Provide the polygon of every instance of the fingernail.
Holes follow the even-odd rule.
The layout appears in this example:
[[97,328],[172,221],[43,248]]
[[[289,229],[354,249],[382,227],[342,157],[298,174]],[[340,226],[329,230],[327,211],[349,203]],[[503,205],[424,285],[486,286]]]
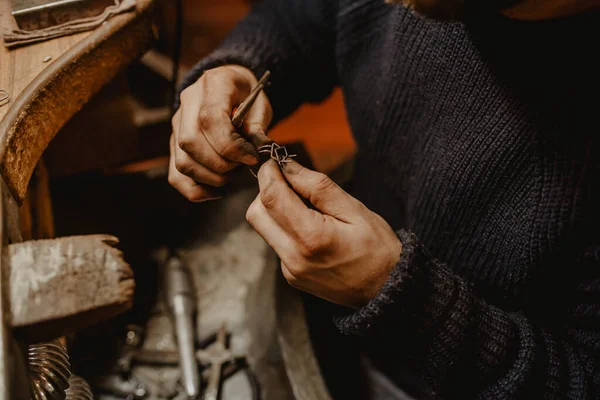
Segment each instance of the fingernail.
[[242,157],[242,161],[244,164],[251,165],[255,165],[259,162],[258,161],[257,157],[251,154],[248,154]]

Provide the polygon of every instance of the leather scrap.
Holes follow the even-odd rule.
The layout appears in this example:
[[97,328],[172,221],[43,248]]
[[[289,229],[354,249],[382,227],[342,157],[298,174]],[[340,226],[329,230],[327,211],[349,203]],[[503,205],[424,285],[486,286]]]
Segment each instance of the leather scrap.
[[136,0],[115,0],[115,5],[106,8],[104,12],[97,16],[78,19],[62,24],[38,30],[30,31],[19,29],[16,21],[11,12],[11,2],[7,1],[0,2],[0,20],[2,27],[2,34],[4,45],[9,48],[38,42],[95,29],[112,17],[116,15],[134,10],[136,6]]

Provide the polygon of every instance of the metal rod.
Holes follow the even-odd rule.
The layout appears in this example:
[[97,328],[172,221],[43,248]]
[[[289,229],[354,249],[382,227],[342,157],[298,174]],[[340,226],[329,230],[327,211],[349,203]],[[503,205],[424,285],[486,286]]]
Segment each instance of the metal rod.
[[189,274],[179,257],[175,256],[171,256],[167,261],[165,268],[165,283],[166,299],[173,319],[179,354],[179,359],[183,385],[187,395],[190,399],[194,399],[200,394],[200,379],[197,362],[195,356],[195,340],[194,319],[196,308],[195,295]]
[[236,128],[240,128],[243,123],[245,117],[254,103],[261,91],[266,85],[270,76],[270,71],[266,71],[258,82],[256,86],[252,89],[250,93],[243,102],[239,105],[232,118],[232,123]]

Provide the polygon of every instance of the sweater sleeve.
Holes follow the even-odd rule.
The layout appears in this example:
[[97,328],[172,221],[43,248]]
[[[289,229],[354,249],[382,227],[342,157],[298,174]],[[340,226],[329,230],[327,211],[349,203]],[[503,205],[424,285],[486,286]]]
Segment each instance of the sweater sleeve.
[[[367,305],[351,314],[336,318],[336,324],[342,333],[364,337],[368,341],[383,343],[386,350],[398,357],[409,358],[430,384],[434,392],[444,398],[511,399],[515,398],[536,399],[596,399],[600,394],[600,275],[598,250],[590,260],[579,262],[565,270],[569,276],[564,278],[563,292],[534,300],[535,306],[512,312],[506,311],[489,304],[477,296],[466,282],[430,256],[412,232],[400,231],[399,237],[403,245],[401,259],[378,295]],[[527,298],[535,298],[539,293],[529,293]]]
[[266,0],[255,5],[249,15],[241,21],[218,48],[192,68],[180,85],[175,106],[179,107],[179,93],[188,86],[194,83],[206,70],[227,64],[235,64],[250,68],[258,78],[267,70],[271,71],[270,85],[265,89],[274,111],[274,122],[283,119],[297,108],[302,102],[318,102],[326,98],[337,83],[337,74],[335,62],[335,23],[337,11],[337,0],[308,0],[304,1],[284,0]]

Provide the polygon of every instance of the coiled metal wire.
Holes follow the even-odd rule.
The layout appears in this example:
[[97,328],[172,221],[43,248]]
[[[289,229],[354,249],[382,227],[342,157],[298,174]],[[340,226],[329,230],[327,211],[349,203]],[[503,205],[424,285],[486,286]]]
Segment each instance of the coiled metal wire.
[[65,400],[71,374],[69,361],[65,346],[58,340],[54,340],[50,342],[30,345],[28,351],[28,361],[30,374],[31,388],[31,395],[33,400]]
[[69,387],[66,391],[66,400],[92,400],[94,399],[92,391],[88,383],[82,378],[76,375],[72,375],[69,381]]

